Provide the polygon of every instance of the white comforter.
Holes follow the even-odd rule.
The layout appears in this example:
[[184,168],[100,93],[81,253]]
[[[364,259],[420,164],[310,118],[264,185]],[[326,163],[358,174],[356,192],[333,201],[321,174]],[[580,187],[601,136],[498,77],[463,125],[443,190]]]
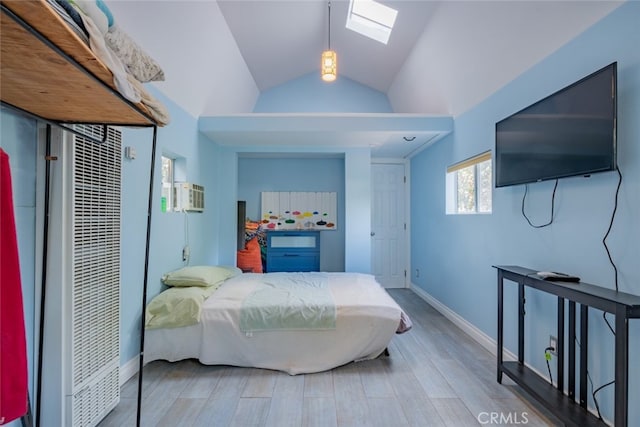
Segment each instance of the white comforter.
[[205,364],[217,364],[272,369],[294,374],[320,372],[354,361],[375,358],[382,353],[400,326],[402,309],[375,280],[374,276],[357,273],[327,273],[329,288],[336,306],[336,329],[284,330],[270,330],[247,333],[240,331],[241,306],[245,298],[257,289],[261,279],[269,274],[241,274],[228,280],[204,303],[200,324],[178,328],[147,330],[145,338],[145,362],[161,359],[171,361],[194,358]]

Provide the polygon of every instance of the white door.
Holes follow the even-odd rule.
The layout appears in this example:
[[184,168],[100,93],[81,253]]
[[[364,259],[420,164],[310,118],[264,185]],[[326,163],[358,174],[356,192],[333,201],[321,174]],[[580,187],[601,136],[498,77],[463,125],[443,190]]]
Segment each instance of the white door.
[[378,281],[386,288],[402,288],[406,286],[406,239],[405,198],[405,166],[401,164],[372,164],[372,216],[371,220],[372,264],[373,273]]

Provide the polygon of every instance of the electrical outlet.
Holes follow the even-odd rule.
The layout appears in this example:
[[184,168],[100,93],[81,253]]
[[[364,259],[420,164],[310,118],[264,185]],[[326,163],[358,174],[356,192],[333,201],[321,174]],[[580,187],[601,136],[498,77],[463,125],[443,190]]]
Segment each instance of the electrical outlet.
[[551,335],[550,334],[549,341],[549,347],[553,349],[554,350],[550,351],[552,354],[556,355],[558,347],[557,346],[557,339],[555,336]]

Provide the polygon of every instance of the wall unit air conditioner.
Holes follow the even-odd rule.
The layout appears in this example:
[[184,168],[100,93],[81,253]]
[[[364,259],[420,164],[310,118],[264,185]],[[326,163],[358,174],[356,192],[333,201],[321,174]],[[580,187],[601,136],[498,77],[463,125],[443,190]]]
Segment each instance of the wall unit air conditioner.
[[[70,426],[74,427],[95,426],[120,402],[120,318],[121,170],[122,162],[121,131],[107,127],[107,140],[100,144],[53,126],[51,134],[51,188],[45,306],[43,339],[42,396],[39,424],[43,427]],[[75,125],[74,129],[102,140],[103,126]],[[40,177],[44,177],[44,161],[39,162]]]
[[182,211],[203,212],[205,207],[204,196],[204,186],[191,183],[183,182],[174,184],[174,211]]

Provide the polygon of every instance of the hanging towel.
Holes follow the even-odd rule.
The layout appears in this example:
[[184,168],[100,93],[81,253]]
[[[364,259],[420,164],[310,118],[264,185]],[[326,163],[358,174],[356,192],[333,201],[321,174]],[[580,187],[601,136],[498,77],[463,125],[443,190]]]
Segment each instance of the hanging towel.
[[17,241],[8,155],[0,148],[0,424],[4,424],[20,417],[27,413],[28,391],[28,380],[24,316]]

